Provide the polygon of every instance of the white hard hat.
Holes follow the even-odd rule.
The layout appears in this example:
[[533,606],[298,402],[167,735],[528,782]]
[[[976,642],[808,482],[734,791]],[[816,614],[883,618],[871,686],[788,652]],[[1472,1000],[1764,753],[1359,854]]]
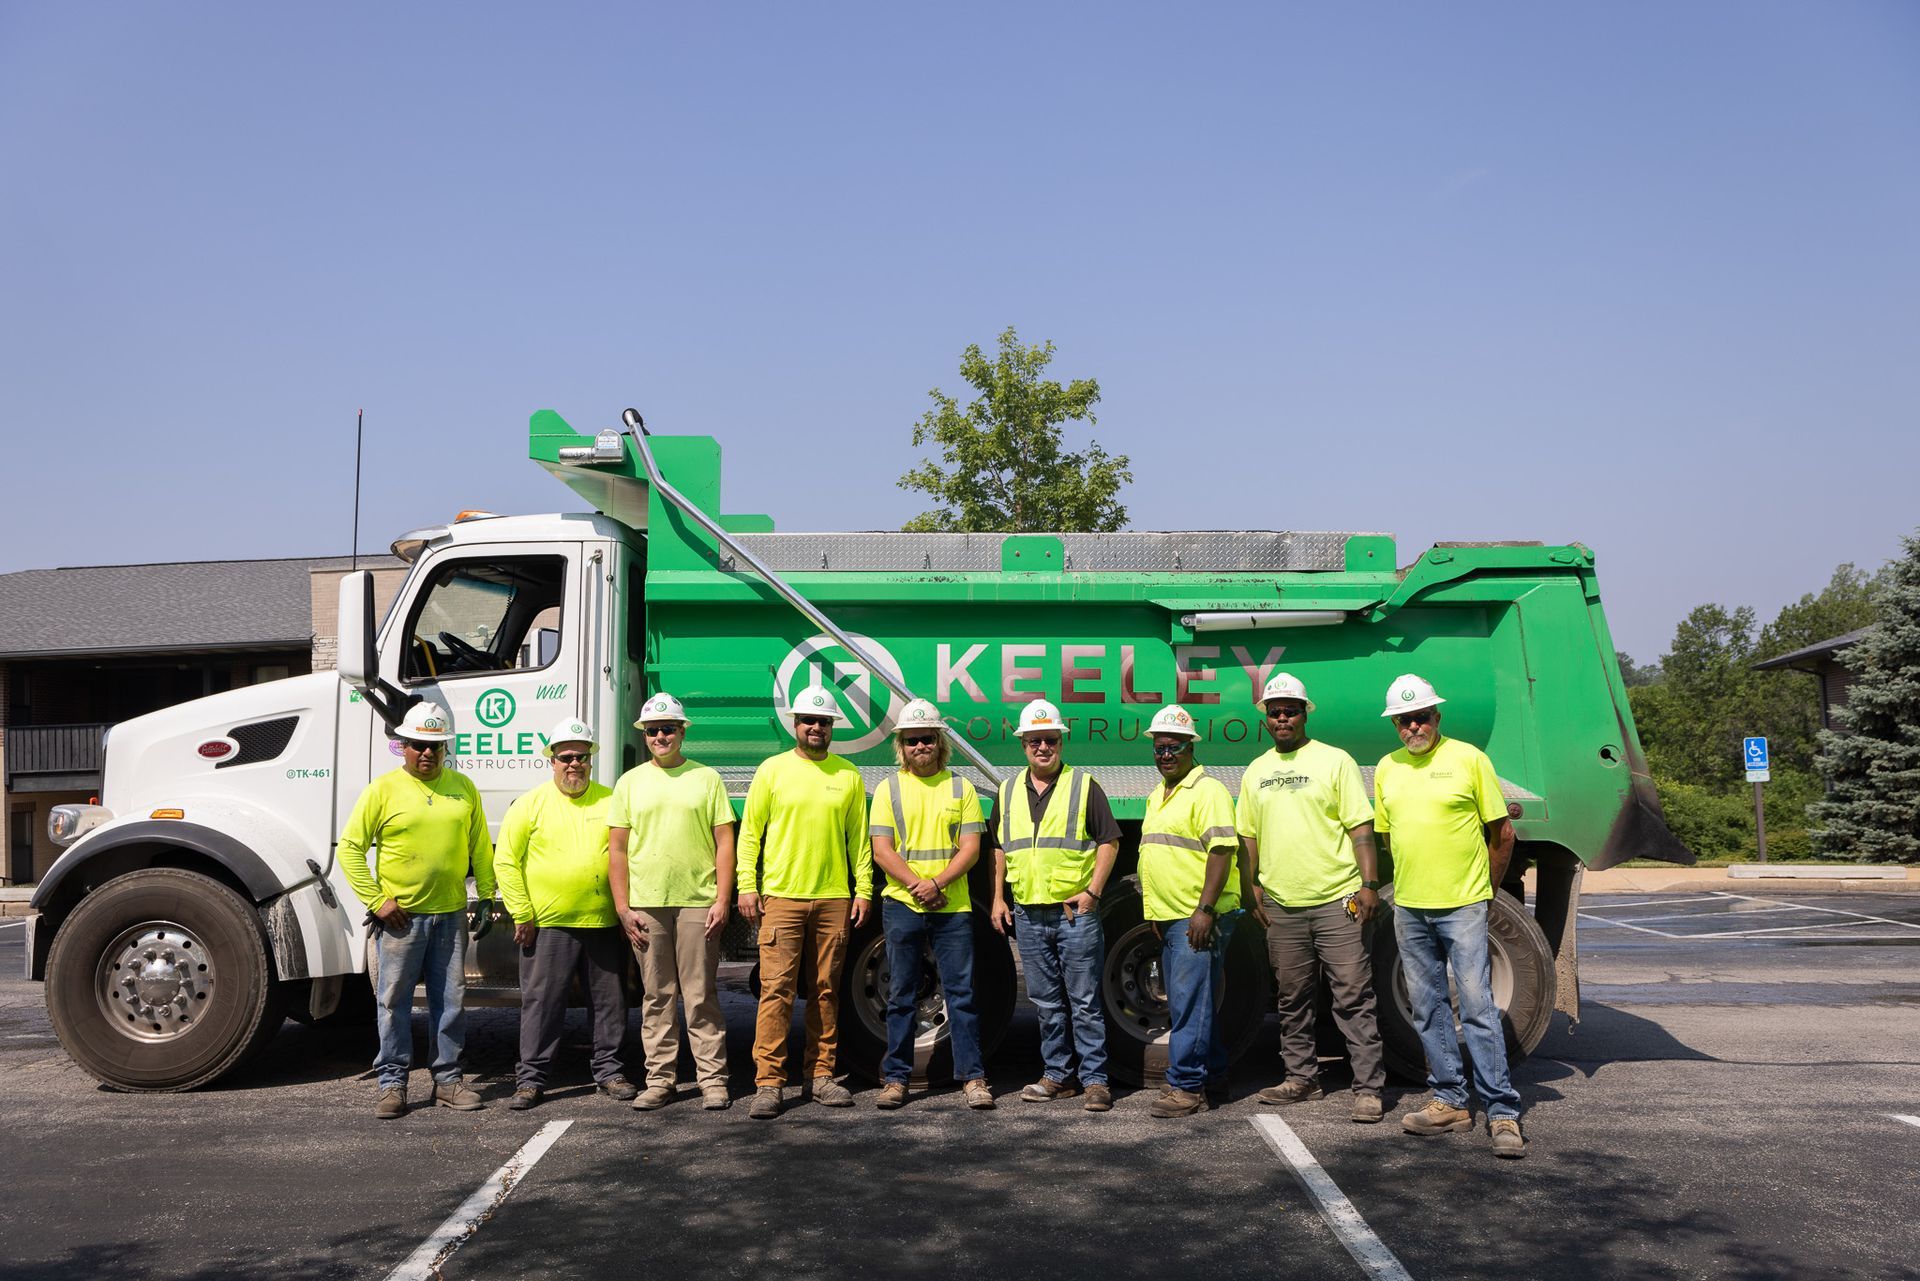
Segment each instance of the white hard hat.
[[667,692],[659,692],[646,700],[641,706],[638,717],[634,724],[637,729],[649,721],[676,721],[682,724],[691,724],[680,700]]
[[916,729],[931,728],[946,731],[948,727],[938,707],[927,699],[914,699],[907,704],[900,714],[895,727],[895,733]]
[[555,725],[549,734],[547,744],[542,753],[548,757],[553,757],[557,745],[568,742],[585,742],[590,749],[597,746],[593,729],[577,717],[567,717]]
[[1154,714],[1148,728],[1149,736],[1161,734],[1199,738],[1191,713],[1176,705],[1167,705]]
[[1040,732],[1058,732],[1063,738],[1067,735],[1068,729],[1057,707],[1047,700],[1036,700],[1024,705],[1015,733],[1019,736]]
[[1395,679],[1388,689],[1382,716],[1389,717],[1412,711],[1433,707],[1447,701],[1437,694],[1430,682],[1416,675],[1406,674]]
[[1262,704],[1275,699],[1290,699],[1302,702],[1308,712],[1314,711],[1314,705],[1301,681],[1288,673],[1282,672],[1276,674],[1266,682],[1259,700]]
[[810,685],[793,698],[790,710],[790,716],[829,716],[835,725],[846,725],[851,723],[841,710],[837,699],[832,691],[821,685]]
[[423,701],[415,705],[406,712],[395,731],[396,737],[419,742],[447,742],[455,737],[451,717],[445,708],[435,702]]

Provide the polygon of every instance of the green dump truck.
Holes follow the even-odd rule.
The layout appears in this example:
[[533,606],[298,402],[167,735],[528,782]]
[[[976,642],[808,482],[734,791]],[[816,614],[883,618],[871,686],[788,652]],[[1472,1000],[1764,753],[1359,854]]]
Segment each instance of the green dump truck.
[[[874,786],[893,766],[887,738],[895,715],[913,695],[939,703],[956,736],[956,765],[986,795],[1023,761],[1013,729],[1023,703],[1046,697],[1068,718],[1070,761],[1100,778],[1128,835],[1119,873],[1131,872],[1144,799],[1157,781],[1143,727],[1159,705],[1177,701],[1196,717],[1201,761],[1233,789],[1245,764],[1268,746],[1255,698],[1267,675],[1284,667],[1314,691],[1313,733],[1369,763],[1398,745],[1380,701],[1394,676],[1416,670],[1447,695],[1448,732],[1485,747],[1500,771],[1519,845],[1493,924],[1495,987],[1515,1050],[1533,1049],[1556,1009],[1578,1013],[1576,917],[1582,871],[1638,857],[1692,861],[1665,825],[1633,725],[1587,548],[1526,543],[1439,544],[1402,567],[1388,534],[1245,531],[1087,534],[788,533],[722,505],[720,443],[704,436],[648,436],[631,410],[624,428],[583,435],[551,411],[532,416],[529,453],[594,508],[592,515],[478,517],[412,533],[393,545],[413,568],[379,623],[369,574],[349,575],[341,590],[338,670],[211,696],[115,727],[100,806],[62,807],[53,835],[68,847],[37,891],[27,954],[65,1048],[101,1080],[126,1089],[187,1089],[231,1068],[290,1016],[324,1018],[365,985],[366,935],[332,847],[361,786],[395,762],[384,720],[416,695],[448,706],[460,731],[451,763],[477,780],[496,826],[510,800],[546,777],[540,731],[571,712],[597,728],[602,782],[646,759],[633,712],[656,689],[679,695],[694,721],[688,754],[719,769],[738,805],[757,762],[791,745],[786,700],[813,680],[836,685],[852,722],[835,741]],[[1130,883],[1117,879],[1101,906],[1108,947],[1102,988],[1116,1073],[1147,1081],[1163,1066],[1167,1021],[1155,939]],[[877,930],[855,941],[843,993],[847,1067],[874,1072],[884,1040],[885,953]],[[1232,1044],[1246,1046],[1272,1001],[1258,932],[1237,932],[1222,1014]],[[980,914],[977,982],[985,1040],[995,1042],[1014,1011],[1019,981],[1013,951]],[[1421,1063],[1389,930],[1376,930],[1376,972],[1391,1063],[1413,1075]],[[468,956],[475,997],[512,1001],[512,947],[497,930]],[[945,1030],[937,988],[922,1000],[921,1063],[936,1070]],[[751,929],[735,918],[729,954],[751,960]],[[1537,874],[1531,912],[1520,895],[1524,869]]]

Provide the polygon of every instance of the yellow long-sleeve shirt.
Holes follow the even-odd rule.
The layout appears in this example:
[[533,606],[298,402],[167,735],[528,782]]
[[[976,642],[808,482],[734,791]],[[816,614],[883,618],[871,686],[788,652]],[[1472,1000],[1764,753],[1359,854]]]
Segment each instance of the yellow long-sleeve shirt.
[[767,759],[757,768],[747,796],[740,828],[737,891],[800,899],[856,897],[863,900],[872,894],[872,858],[866,820],[866,794],[857,768],[836,754],[817,763],[792,750]]
[[[359,797],[338,843],[336,855],[356,895],[371,909],[391,898],[408,913],[437,913],[464,910],[467,904],[465,883],[470,867],[480,898],[494,895],[493,850],[478,789],[467,776],[445,768],[432,782],[424,782],[400,767],[372,781]],[[378,852],[372,868],[367,860],[370,848]]]
[[612,789],[595,781],[578,797],[569,797],[550,780],[512,802],[503,821],[494,862],[501,902],[516,923],[581,928],[607,928],[619,924],[609,885],[609,841],[606,817]]

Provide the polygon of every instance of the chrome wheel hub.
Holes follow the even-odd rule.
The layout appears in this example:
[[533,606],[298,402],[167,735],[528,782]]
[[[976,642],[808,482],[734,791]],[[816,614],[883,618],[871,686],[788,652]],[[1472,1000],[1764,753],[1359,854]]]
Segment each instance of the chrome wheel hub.
[[171,922],[146,922],[123,932],[103,953],[95,990],[100,1006],[112,1026],[133,1039],[150,1042],[170,1040],[188,1032],[209,1008],[216,977],[213,960],[199,940],[184,928]]

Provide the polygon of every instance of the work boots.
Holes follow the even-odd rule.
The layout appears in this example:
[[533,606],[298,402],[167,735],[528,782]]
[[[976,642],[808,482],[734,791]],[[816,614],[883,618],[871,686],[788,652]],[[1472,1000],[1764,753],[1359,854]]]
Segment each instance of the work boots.
[[1081,1092],[1079,1087],[1074,1083],[1056,1081],[1044,1075],[1041,1079],[1024,1087],[1020,1096],[1023,1101],[1044,1102],[1073,1097]]
[[1502,1117],[1493,1119],[1489,1123],[1492,1151],[1497,1158],[1518,1159],[1525,1157],[1527,1143],[1515,1118]]
[[973,1110],[992,1110],[997,1106],[990,1088],[984,1077],[964,1082],[963,1090],[967,1105]]
[[1084,1110],[1090,1112],[1109,1112],[1113,1107],[1111,1089],[1102,1083],[1086,1086]]
[[460,1080],[444,1083],[436,1082],[433,1091],[432,1104],[462,1111],[471,1111],[484,1109],[484,1103],[479,1093]]
[[1377,1123],[1382,1120],[1384,1114],[1383,1101],[1379,1093],[1367,1091],[1356,1091],[1353,1096],[1352,1107],[1350,1117],[1353,1122],[1366,1124]]
[[1469,1110],[1452,1105],[1436,1097],[1421,1110],[1403,1115],[1403,1130],[1410,1134],[1429,1136],[1456,1131],[1473,1129],[1472,1115]]
[[1316,1081],[1298,1078],[1289,1078],[1279,1085],[1260,1090],[1256,1096],[1261,1103],[1273,1105],[1289,1105],[1323,1098],[1323,1090]]
[[889,1081],[883,1084],[875,1101],[875,1107],[884,1110],[893,1110],[902,1107],[908,1099],[908,1088],[905,1083]]
[[634,1109],[647,1111],[656,1110],[665,1106],[672,1100],[674,1091],[672,1087],[660,1085],[650,1085],[634,1099],[632,1105]]
[[407,1110],[407,1090],[405,1084],[382,1090],[378,1098],[375,1116],[379,1119],[394,1119],[404,1115]]
[[749,1109],[749,1116],[754,1119],[770,1119],[777,1118],[783,1110],[783,1100],[781,1087],[776,1086],[762,1086],[757,1089]]
[[1189,1117],[1208,1110],[1209,1104],[1206,1095],[1200,1092],[1191,1092],[1169,1088],[1158,1097],[1150,1108],[1150,1115],[1157,1118]]
[[845,1086],[831,1077],[819,1077],[812,1084],[812,1096],[815,1103],[831,1107],[854,1107],[854,1099],[850,1090]]

